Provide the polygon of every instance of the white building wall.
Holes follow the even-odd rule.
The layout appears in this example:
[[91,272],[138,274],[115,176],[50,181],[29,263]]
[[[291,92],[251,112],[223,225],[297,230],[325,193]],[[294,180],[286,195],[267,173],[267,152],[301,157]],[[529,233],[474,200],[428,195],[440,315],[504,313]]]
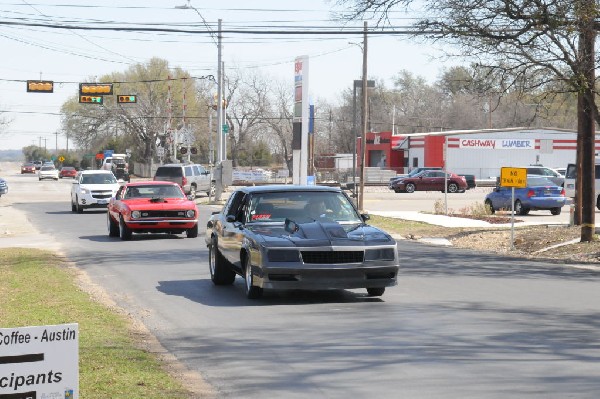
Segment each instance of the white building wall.
[[[516,132],[469,134],[453,136],[447,136],[448,144],[446,163],[448,171],[459,174],[470,174],[475,175],[476,179],[494,179],[499,176],[501,167],[522,167],[537,164],[553,168],[566,167],[568,163],[574,163],[576,156],[576,133],[540,129]],[[499,149],[500,143],[496,141],[496,148],[487,148],[483,145],[470,147],[461,145],[461,140],[480,140],[484,145],[486,141],[495,140],[503,140],[507,143],[512,140],[518,140],[522,141],[533,140],[533,149]]]

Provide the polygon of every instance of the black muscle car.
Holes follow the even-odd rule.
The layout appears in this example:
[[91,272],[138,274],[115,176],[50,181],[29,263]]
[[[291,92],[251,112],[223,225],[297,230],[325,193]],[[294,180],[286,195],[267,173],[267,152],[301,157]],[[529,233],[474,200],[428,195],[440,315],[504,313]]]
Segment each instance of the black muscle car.
[[209,264],[211,279],[215,285],[231,285],[237,274],[245,278],[245,293],[249,299],[259,298],[265,289],[345,289],[366,288],[370,296],[382,296],[386,287],[395,285],[399,266],[396,241],[384,231],[366,224],[369,215],[360,215],[351,201],[339,187],[272,185],[268,186],[241,188],[233,192],[222,211],[214,213],[208,221],[205,241],[209,249]]

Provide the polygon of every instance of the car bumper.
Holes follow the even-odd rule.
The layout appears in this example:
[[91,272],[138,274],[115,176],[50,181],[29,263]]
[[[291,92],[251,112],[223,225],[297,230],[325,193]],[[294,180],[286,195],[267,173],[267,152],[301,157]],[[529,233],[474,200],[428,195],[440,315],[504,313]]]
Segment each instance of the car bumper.
[[553,208],[561,208],[566,204],[566,200],[563,196],[562,198],[533,198],[527,203],[523,203],[523,207],[524,206],[531,209],[545,210],[549,210]]
[[0,188],[0,195],[3,195],[8,193],[8,188]]
[[107,208],[110,198],[96,198],[89,194],[79,194],[78,201],[79,205],[83,208]]
[[58,175],[40,175],[39,178],[41,180],[48,179],[52,179],[56,180],[58,179]]
[[296,267],[264,267],[257,271],[257,286],[268,289],[339,289],[372,288],[393,286],[397,284],[398,265],[381,266],[351,265],[317,265],[311,264],[310,266]]
[[192,220],[134,220],[126,220],[125,223],[129,229],[139,232],[161,232],[182,231],[194,228],[198,222],[197,218]]

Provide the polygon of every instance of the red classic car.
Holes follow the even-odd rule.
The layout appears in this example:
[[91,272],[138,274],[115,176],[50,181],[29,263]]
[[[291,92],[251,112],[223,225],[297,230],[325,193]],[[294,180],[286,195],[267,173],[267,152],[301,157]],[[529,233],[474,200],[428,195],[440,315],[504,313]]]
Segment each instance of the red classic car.
[[457,175],[453,173],[446,173],[440,170],[426,170],[410,177],[402,177],[390,183],[390,188],[397,193],[403,192],[410,193],[417,191],[438,191],[445,192],[446,187],[448,193],[464,192],[468,187],[465,177]]
[[69,166],[64,166],[60,169],[59,174],[59,178],[60,178],[68,177],[75,178],[77,174],[77,170],[73,167]]
[[34,164],[29,162],[30,163],[26,163],[21,166],[21,174],[30,173],[35,174],[36,172],[36,168]]
[[191,198],[186,196],[178,184],[170,182],[158,181],[140,181],[126,184],[120,187],[115,196],[109,201],[107,216],[107,224],[109,236],[114,237],[118,236],[123,240],[130,240],[133,233],[162,233],[177,234],[186,233],[188,238],[195,238],[198,234],[198,210],[196,204]]

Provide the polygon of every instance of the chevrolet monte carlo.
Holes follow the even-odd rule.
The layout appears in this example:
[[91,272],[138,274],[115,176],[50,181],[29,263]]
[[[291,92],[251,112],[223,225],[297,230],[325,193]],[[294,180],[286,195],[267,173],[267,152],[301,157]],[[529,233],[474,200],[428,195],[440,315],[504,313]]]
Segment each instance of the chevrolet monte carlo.
[[250,299],[261,298],[264,289],[350,289],[365,288],[370,296],[382,296],[386,287],[396,285],[399,266],[396,241],[387,233],[366,223],[369,215],[359,214],[350,199],[338,188],[315,186],[269,186],[241,188],[232,193],[222,210],[213,214],[208,221],[205,240],[209,250],[209,268],[212,282],[216,285],[232,285],[237,274],[245,278],[245,294]]
[[196,204],[190,197],[186,197],[183,191],[176,183],[155,181],[141,181],[126,184],[120,187],[115,196],[110,201],[108,206],[107,219],[108,234],[112,237],[119,237],[123,240],[130,240],[133,233],[161,233],[178,234],[185,233],[188,238],[194,238],[198,236],[198,210]]

